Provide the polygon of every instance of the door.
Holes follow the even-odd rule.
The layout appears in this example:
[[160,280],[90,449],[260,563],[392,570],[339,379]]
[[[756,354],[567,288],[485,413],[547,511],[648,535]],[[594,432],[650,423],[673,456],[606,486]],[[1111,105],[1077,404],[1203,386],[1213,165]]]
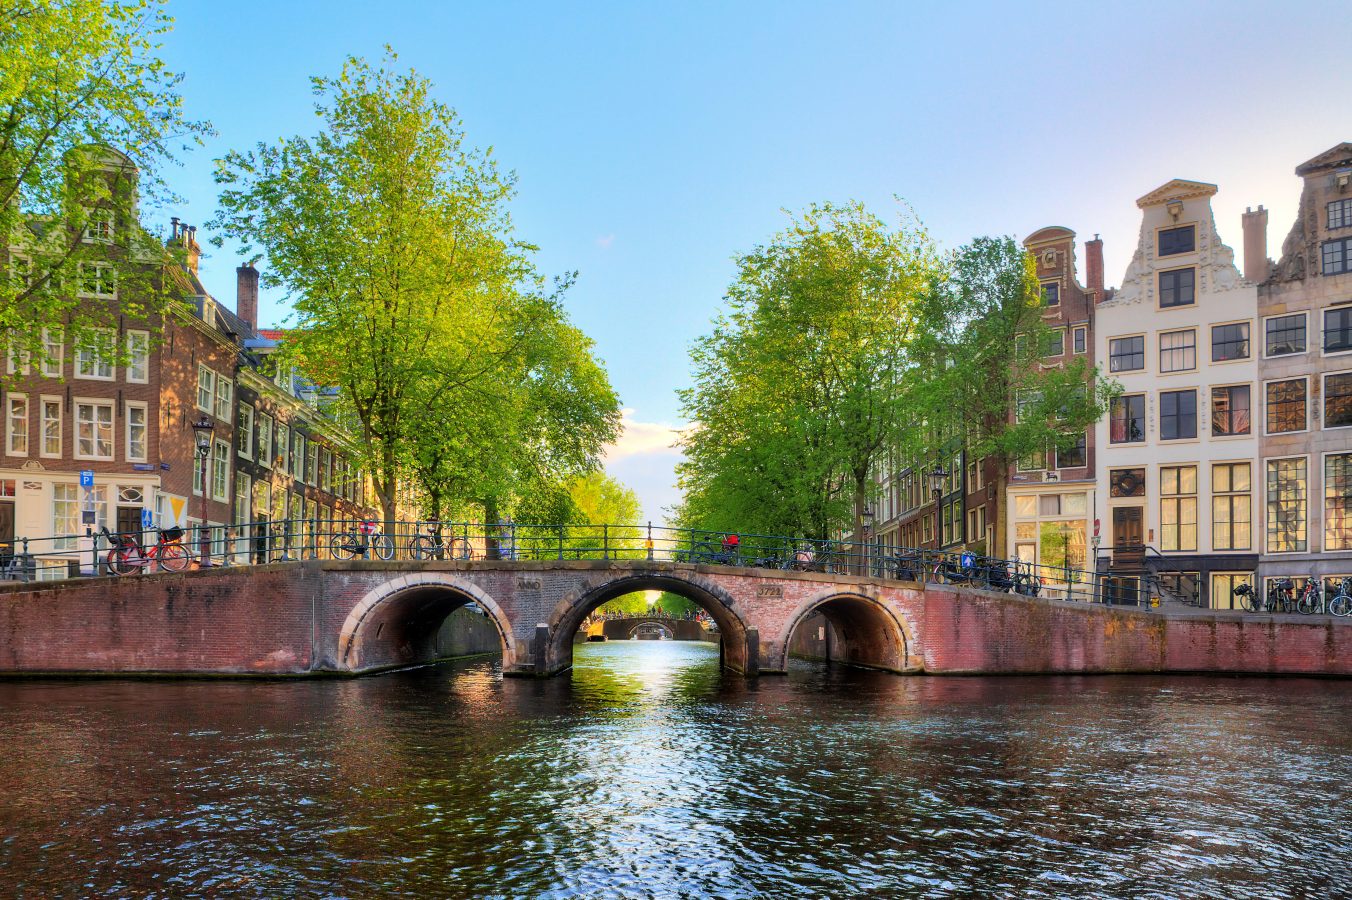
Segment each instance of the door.
[[137,535],[142,531],[141,520],[141,506],[118,506],[116,510],[116,523],[115,530],[119,533]]
[[0,552],[7,555],[13,552],[13,546],[15,538],[15,505],[13,500],[0,501]]
[[1138,506],[1129,507],[1114,507],[1113,512],[1113,539],[1115,547],[1138,547],[1143,546],[1143,508]]

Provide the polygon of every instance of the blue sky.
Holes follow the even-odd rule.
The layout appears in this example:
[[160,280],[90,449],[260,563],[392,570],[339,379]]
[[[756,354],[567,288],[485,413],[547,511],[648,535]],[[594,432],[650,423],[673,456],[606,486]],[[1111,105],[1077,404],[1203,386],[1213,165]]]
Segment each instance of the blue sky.
[[[1221,234],[1238,248],[1241,210],[1262,203],[1270,209],[1269,252],[1275,257],[1295,214],[1299,185],[1292,168],[1352,134],[1352,73],[1345,64],[1351,31],[1344,2],[1056,4],[746,3],[546,3],[280,2],[177,0],[165,58],[187,76],[182,89],[191,117],[210,119],[220,134],[167,174],[186,203],[172,211],[191,223],[206,222],[216,207],[211,161],[227,150],[315,129],[308,76],[334,73],[348,54],[378,57],[386,43],[437,85],[438,97],[458,109],[472,144],[488,146],[520,179],[513,213],[521,236],[539,245],[544,272],[580,271],[568,304],[576,323],[593,336],[626,408],[627,436],[608,458],[609,471],[638,490],[653,521],[674,501],[672,429],[681,425],[675,390],[688,383],[687,349],[717,312],[735,257],[783,226],[783,212],[817,201],[859,199],[889,216],[902,197],[946,247],[982,234],[1025,235],[1046,224],[1066,225],[1085,239],[1103,234],[1108,283],[1119,282],[1137,235],[1136,198],[1175,176],[1220,184],[1214,204]],[[233,297],[235,257],[228,246],[203,262],[203,280],[226,303]],[[276,295],[263,297],[261,320],[276,323],[286,310]]]

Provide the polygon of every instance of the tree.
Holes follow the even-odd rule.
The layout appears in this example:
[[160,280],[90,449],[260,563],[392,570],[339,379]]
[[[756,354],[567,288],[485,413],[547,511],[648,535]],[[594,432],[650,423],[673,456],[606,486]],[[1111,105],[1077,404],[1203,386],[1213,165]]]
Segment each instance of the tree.
[[[495,392],[523,371],[524,312],[533,306],[522,299],[539,292],[540,280],[530,261],[531,247],[514,239],[506,205],[513,193],[514,179],[500,172],[489,153],[469,148],[454,110],[432,98],[430,82],[413,72],[399,73],[351,57],[337,77],[312,79],[322,130],[310,138],[299,136],[229,154],[218,163],[221,211],[216,222],[224,234],[267,254],[267,284],[284,286],[293,302],[295,322],[281,350],[316,382],[339,388],[341,405],[356,423],[385,519],[393,527],[396,485],[407,461],[404,441],[441,414],[456,421],[437,429],[452,442],[459,434],[477,442],[494,433],[489,419],[510,399]],[[464,402],[478,390],[486,394],[481,403]]]
[[173,24],[161,0],[8,0],[0,3],[0,233],[6,257],[0,267],[0,327],[13,353],[45,359],[44,329],[61,329],[74,344],[95,344],[110,314],[106,305],[86,303],[78,294],[116,284],[121,316],[142,319],[161,308],[168,297],[151,274],[165,258],[163,248],[144,234],[137,220],[139,198],[166,199],[170,196],[160,173],[180,149],[210,131],[208,124],[185,120],[177,88],[180,77],[168,71],[158,54],[160,38]]
[[813,206],[771,241],[738,259],[738,274],[726,297],[730,312],[716,321],[713,333],[697,342],[692,354],[695,386],[681,393],[685,415],[699,424],[682,442],[687,458],[678,471],[685,494],[681,522],[717,530],[752,530],[796,536],[827,537],[833,526],[852,521],[857,535],[870,478],[882,455],[899,442],[911,421],[902,391],[918,303],[939,262],[924,232],[908,223],[891,228],[858,204]]

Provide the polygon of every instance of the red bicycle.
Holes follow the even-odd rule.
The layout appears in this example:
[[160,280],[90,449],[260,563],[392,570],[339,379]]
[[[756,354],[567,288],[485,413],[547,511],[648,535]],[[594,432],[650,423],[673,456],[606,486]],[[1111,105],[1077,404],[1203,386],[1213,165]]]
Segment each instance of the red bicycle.
[[158,565],[161,570],[173,572],[184,571],[190,562],[190,554],[181,542],[183,530],[177,527],[159,530],[156,544],[147,549],[142,547],[138,541],[130,535],[110,532],[105,526],[100,531],[111,545],[106,558],[108,568],[117,575],[126,575]]

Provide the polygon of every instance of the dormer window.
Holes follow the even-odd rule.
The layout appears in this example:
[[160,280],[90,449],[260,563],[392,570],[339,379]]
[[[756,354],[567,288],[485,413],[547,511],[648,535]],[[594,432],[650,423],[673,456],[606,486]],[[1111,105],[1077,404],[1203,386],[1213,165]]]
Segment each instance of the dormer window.
[[1160,308],[1170,308],[1193,305],[1195,301],[1195,271],[1193,267],[1159,272]]
[[1347,227],[1352,227],[1352,198],[1331,201],[1327,206],[1328,229],[1330,230]]
[[1165,256],[1193,252],[1196,247],[1195,225],[1187,225],[1179,227],[1164,229],[1159,232],[1158,236],[1159,256]]

